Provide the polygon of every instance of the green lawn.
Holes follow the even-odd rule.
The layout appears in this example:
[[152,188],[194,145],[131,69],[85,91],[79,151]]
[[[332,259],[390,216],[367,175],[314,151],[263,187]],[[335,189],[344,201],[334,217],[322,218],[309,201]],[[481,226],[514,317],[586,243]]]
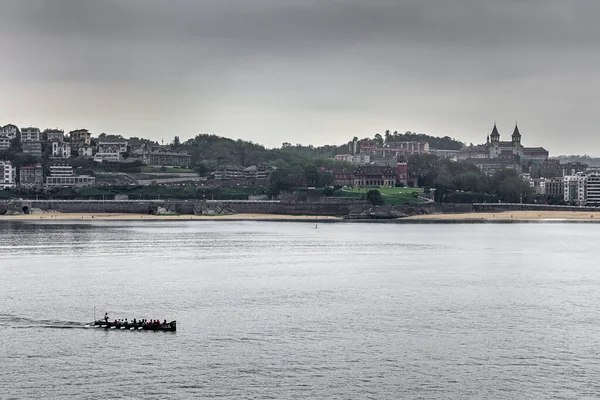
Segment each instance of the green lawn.
[[141,172],[144,173],[162,173],[160,172],[169,173],[187,173],[196,172],[192,169],[181,168],[173,167],[166,167],[165,170],[162,170],[161,167],[147,166],[142,166],[141,168]]
[[413,192],[417,192],[420,196],[423,195],[423,188],[402,188],[398,187],[388,188],[374,188],[368,187],[356,188],[351,189],[346,188],[341,191],[340,196],[345,197],[363,197],[369,190],[374,189],[378,190],[382,195],[385,201],[385,204],[394,205],[396,206],[410,204],[419,204],[424,202],[423,200],[414,197]]

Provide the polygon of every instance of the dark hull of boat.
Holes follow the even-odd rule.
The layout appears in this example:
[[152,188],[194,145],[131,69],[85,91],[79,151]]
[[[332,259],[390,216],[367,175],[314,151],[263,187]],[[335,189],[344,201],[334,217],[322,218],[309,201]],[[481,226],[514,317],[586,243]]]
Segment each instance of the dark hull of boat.
[[176,332],[176,321],[172,321],[166,324],[135,324],[131,323],[125,324],[116,324],[113,322],[106,322],[103,320],[95,321],[93,325],[98,328],[105,329],[132,330],[160,331]]

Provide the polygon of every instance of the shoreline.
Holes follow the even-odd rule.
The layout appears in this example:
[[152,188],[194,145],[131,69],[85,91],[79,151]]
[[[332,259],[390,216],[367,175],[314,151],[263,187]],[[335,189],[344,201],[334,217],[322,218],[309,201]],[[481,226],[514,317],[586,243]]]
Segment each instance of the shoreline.
[[239,214],[217,215],[193,215],[189,214],[171,215],[160,215],[125,213],[58,213],[52,212],[50,213],[18,214],[12,215],[0,215],[0,221],[66,221],[70,220],[75,221],[105,221],[109,220],[116,221],[127,221],[136,220],[159,221],[193,220],[202,221],[302,221],[311,222],[315,221],[330,222],[343,220],[342,217],[330,216],[287,215],[271,214]]
[[600,212],[578,211],[505,211],[501,212],[490,212],[455,214],[433,214],[412,216],[404,218],[406,221],[440,223],[455,223],[461,221],[468,223],[492,223],[537,222],[600,222]]
[[258,214],[196,215],[183,214],[177,215],[158,215],[127,213],[60,213],[56,212],[28,214],[0,215],[0,221],[132,221],[227,221],[231,222],[252,221],[275,222],[367,223],[400,224],[445,224],[512,223],[600,223],[600,212],[568,211],[507,211],[493,213],[489,212],[453,214],[428,214],[392,219],[354,219],[335,216],[292,215],[272,214]]

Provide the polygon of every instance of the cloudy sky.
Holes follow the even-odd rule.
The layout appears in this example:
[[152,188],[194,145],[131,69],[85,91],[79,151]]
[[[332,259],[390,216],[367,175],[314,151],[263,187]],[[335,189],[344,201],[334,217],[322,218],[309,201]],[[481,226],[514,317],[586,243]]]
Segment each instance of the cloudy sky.
[[482,143],[496,121],[502,137],[508,139],[517,120],[526,146],[544,146],[554,155],[572,153],[600,155],[599,111],[600,107],[600,0],[129,0],[2,0],[0,19],[0,124],[14,123],[20,126],[58,127],[67,130],[86,127],[96,134],[103,132],[170,140],[177,134],[184,140],[202,132],[259,142],[271,147],[286,142],[312,144],[342,143],[356,136],[371,136],[386,129],[452,136],[468,143]]

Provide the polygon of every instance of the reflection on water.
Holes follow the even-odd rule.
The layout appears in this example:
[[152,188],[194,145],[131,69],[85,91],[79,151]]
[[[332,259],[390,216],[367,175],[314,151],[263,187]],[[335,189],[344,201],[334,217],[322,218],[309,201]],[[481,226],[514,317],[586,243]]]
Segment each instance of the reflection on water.
[[[0,376],[0,390],[16,398],[92,398],[108,391],[115,398],[459,398],[564,398],[598,397],[600,390],[593,382],[600,371],[596,355],[600,349],[599,323],[600,275],[594,252],[600,233],[593,225],[413,225],[323,224],[315,231],[313,224],[295,223],[174,221],[84,222],[43,221],[0,223],[0,348],[5,361]],[[92,330],[83,326],[108,311],[112,318],[177,319],[178,333]]]

